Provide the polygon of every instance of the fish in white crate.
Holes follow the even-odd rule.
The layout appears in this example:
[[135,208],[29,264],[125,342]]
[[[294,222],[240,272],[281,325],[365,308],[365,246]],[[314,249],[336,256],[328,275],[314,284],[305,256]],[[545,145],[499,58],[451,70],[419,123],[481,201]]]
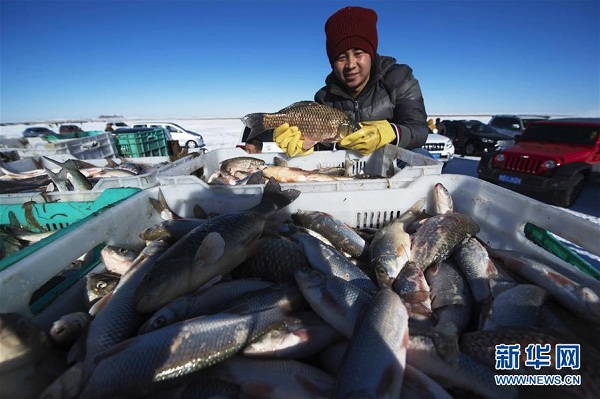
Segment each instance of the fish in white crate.
[[[411,240],[410,256],[389,288],[384,284],[381,289],[363,250],[383,226],[361,236],[361,251],[351,252],[355,228],[349,225],[329,231],[315,224],[328,239],[308,228],[290,212],[285,226],[264,222],[281,208],[263,197],[262,205],[267,207],[262,219],[247,218],[256,225],[249,240],[260,240],[263,253],[234,253],[240,258],[217,274],[202,278],[205,286],[174,291],[142,311],[137,308],[141,293],[151,292],[149,284],[137,292],[147,277],[171,279],[167,271],[148,275],[138,266],[131,269],[93,321],[92,342],[102,337],[111,339],[98,350],[88,345],[88,356],[50,384],[43,398],[180,397],[191,394],[221,397],[349,397],[405,397],[414,393],[436,392],[437,397],[464,397],[507,398],[566,395],[570,397],[595,398],[600,390],[600,374],[594,366],[600,341],[599,327],[593,324],[593,294],[600,283],[576,273],[560,273],[535,266],[518,276],[506,271],[529,257],[517,251],[500,252],[479,242],[476,219],[456,212],[450,192],[441,185],[431,185],[431,214],[425,213],[423,201],[413,209],[416,222],[402,230]],[[500,343],[520,343],[522,362],[527,344],[580,343],[581,370],[565,369],[556,375],[576,374],[583,377],[581,386],[497,386],[495,376],[505,371],[495,369],[495,347]],[[249,211],[223,212],[205,219],[170,219],[188,220],[187,227],[161,226],[153,238],[164,239],[162,255],[154,253],[154,261],[168,253],[178,276],[168,283],[188,285],[192,269],[179,269],[175,249],[190,251],[184,258],[193,260],[213,221],[228,227],[233,247],[238,246],[246,224],[223,223]],[[186,231],[203,230],[204,238],[181,245]],[[306,194],[296,192],[293,199],[277,189],[283,204]],[[319,215],[317,202],[312,210],[303,204],[303,215]],[[292,280],[284,264],[296,264],[291,259],[303,259],[294,267]],[[418,237],[424,247],[415,251],[414,240]],[[572,287],[565,293],[558,293],[560,286]],[[252,262],[263,262],[269,270],[262,269]],[[329,239],[346,249],[336,249]],[[148,235],[150,248],[156,243]],[[535,368],[521,371],[536,374]],[[212,232],[226,233],[214,226]]]

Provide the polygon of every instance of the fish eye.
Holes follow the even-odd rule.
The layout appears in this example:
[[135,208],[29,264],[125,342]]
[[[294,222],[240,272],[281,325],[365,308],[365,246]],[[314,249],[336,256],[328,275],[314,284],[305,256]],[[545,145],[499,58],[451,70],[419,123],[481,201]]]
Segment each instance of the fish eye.
[[100,281],[96,284],[96,288],[101,289],[103,289],[107,287],[109,285],[104,281]]
[[387,273],[385,269],[386,268],[381,267],[377,269],[378,274],[383,275],[387,275]]
[[160,328],[165,326],[166,324],[166,318],[162,316],[160,316],[154,321],[153,326],[156,328]]

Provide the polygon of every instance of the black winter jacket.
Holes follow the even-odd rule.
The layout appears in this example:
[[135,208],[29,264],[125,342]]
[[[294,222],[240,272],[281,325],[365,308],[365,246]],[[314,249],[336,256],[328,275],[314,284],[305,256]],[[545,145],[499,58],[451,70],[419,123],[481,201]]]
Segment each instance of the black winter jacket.
[[427,116],[421,91],[418,81],[412,74],[412,70],[408,65],[396,63],[396,59],[391,57],[376,55],[369,82],[355,100],[344,91],[333,71],[326,78],[326,85],[315,94],[315,101],[341,110],[357,122],[364,121],[387,120],[402,132],[394,143],[403,148],[411,149],[421,147],[427,139],[428,131]]

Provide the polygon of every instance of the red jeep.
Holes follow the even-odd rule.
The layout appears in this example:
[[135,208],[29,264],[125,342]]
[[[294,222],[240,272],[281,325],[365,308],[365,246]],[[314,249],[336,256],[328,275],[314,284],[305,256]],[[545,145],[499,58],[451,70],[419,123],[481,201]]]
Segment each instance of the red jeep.
[[581,193],[585,180],[600,175],[600,118],[569,118],[567,119],[551,119],[530,124],[521,136],[517,136],[515,144],[502,150],[482,156],[478,168],[479,178],[525,194],[529,194],[549,203],[563,207],[570,207]]

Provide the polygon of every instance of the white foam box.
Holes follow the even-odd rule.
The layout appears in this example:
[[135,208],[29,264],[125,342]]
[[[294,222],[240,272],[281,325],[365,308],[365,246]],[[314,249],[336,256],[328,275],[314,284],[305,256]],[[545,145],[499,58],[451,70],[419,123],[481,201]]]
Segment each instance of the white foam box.
[[[351,190],[322,193],[318,192],[302,192],[294,202],[276,214],[278,220],[289,220],[291,214],[299,210],[319,210],[329,213],[354,227],[381,227],[399,216],[421,198],[426,198],[425,209],[431,212],[433,204],[432,189],[435,183],[441,182],[452,194],[456,211],[470,215],[480,226],[479,238],[494,248],[521,250],[558,264],[566,274],[584,274],[528,240],[523,233],[524,224],[529,222],[546,229],[593,254],[600,256],[600,248],[597,241],[600,231],[598,224],[557,208],[469,176],[445,174],[421,176],[406,187],[383,190]],[[194,206],[199,205],[208,213],[224,213],[247,209],[260,202],[264,186],[247,187],[244,193],[211,190],[203,183],[155,186],[142,191],[76,228],[0,273],[0,312],[18,312],[31,315],[28,304],[32,293],[72,261],[101,243],[137,250],[141,250],[146,243],[137,236],[142,230],[161,221],[160,217],[148,198],[158,198],[160,189],[173,211],[184,217],[192,217]],[[36,317],[50,322],[65,314],[68,308],[65,304],[66,300],[61,298]],[[68,291],[63,297],[70,298]]]
[[[289,157],[284,154],[249,154],[239,148],[213,150],[199,156],[177,164],[170,165],[160,171],[159,176],[165,184],[179,184],[192,183],[198,180],[207,182],[212,175],[219,170],[222,162],[226,160],[238,157],[251,157],[263,160],[267,165],[273,165],[275,156],[286,161],[288,165],[310,171],[323,168],[334,167],[344,167],[346,156],[354,162],[353,173],[357,174],[366,173],[373,178],[356,178],[349,180],[345,180],[322,182],[314,182],[286,183],[282,185],[288,188],[297,188],[304,192],[321,192],[366,189],[386,189],[390,187],[404,187],[417,178],[426,175],[440,175],[443,163],[439,161],[393,145],[387,145],[366,156],[348,150],[316,151],[307,156]],[[211,184],[211,189],[218,190],[224,189],[236,192],[242,192],[252,185],[234,186]]]

